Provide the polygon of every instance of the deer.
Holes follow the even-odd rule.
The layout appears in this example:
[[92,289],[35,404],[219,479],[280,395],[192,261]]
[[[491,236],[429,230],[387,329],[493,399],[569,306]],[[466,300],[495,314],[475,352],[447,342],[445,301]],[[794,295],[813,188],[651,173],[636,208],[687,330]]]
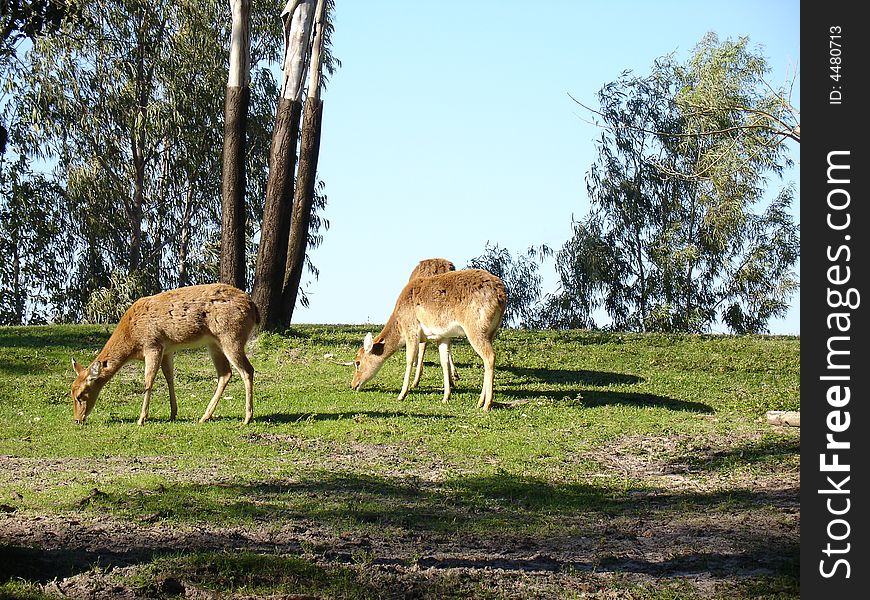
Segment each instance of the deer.
[[157,371],[161,369],[166,380],[170,399],[170,420],[175,420],[178,413],[174,382],[174,352],[181,348],[206,346],[218,375],[216,390],[199,422],[203,423],[211,419],[235,367],[243,381],[245,389],[245,411],[244,424],[249,424],[253,415],[253,368],[245,352],[245,346],[260,321],[258,309],[248,294],[237,288],[223,283],[214,283],[177,288],[137,299],[123,315],[103,348],[89,366],[83,367],[73,357],[72,364],[76,376],[71,389],[75,424],[82,424],[91,412],[102,389],[123,365],[134,359],[144,361],[144,398],[137,425],[142,426],[147,418]]
[[[455,265],[449,260],[442,258],[428,258],[420,261],[412,271],[408,281],[421,277],[427,277],[436,275],[450,271],[456,271]],[[420,381],[422,375],[423,365],[423,359],[427,344],[426,340],[419,343],[418,357],[415,367],[415,373],[411,385],[411,389],[416,388]],[[451,386],[455,386],[455,381],[459,376],[454,364],[450,347],[450,343],[448,340],[448,351],[449,372],[451,379]]]
[[377,374],[384,362],[402,346],[406,346],[406,368],[402,387],[397,400],[404,400],[410,390],[411,372],[418,355],[420,341],[438,342],[444,385],[443,403],[449,401],[452,389],[448,359],[448,349],[451,338],[464,336],[483,361],[484,369],[483,383],[477,406],[488,412],[492,405],[495,357],[493,340],[500,326],[507,300],[505,286],[500,278],[481,269],[465,269],[410,280],[400,293],[388,321],[377,336],[368,333],[354,359],[355,372],[350,387],[358,391]]

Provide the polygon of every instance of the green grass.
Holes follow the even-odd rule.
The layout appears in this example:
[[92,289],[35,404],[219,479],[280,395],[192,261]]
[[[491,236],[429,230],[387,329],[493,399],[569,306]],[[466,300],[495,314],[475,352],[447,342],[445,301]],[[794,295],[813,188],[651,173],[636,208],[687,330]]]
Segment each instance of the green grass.
[[[175,357],[179,418],[171,423],[165,383],[159,375],[146,426],[136,426],[142,395],[142,363],[130,363],[106,386],[85,426],[72,424],[70,358],[85,364],[99,351],[112,329],[99,326],[0,327],[0,455],[11,468],[0,470],[0,503],[21,515],[100,516],[144,526],[266,527],[295,522],[315,523],[329,533],[377,537],[385,543],[410,536],[445,540],[463,536],[585,539],[594,528],[608,544],[606,520],[619,529],[638,519],[659,523],[687,515],[769,514],[774,520],[786,518],[755,483],[777,470],[798,470],[799,432],[766,425],[766,410],[799,410],[799,338],[790,337],[743,337],[502,330],[496,342],[495,402],[516,404],[484,413],[475,408],[483,371],[479,360],[464,340],[453,345],[461,380],[448,405],[441,402],[441,375],[434,353],[428,356],[422,383],[403,401],[396,401],[404,367],[404,353],[390,359],[365,392],[350,391],[351,368],[336,363],[351,360],[368,328],[360,326],[295,326],[285,335],[262,334],[249,348],[255,374],[254,422],[242,426],[244,390],[235,376],[210,423],[197,423],[215,387],[215,373],[205,350],[187,350]],[[224,576],[189,562],[215,563],[215,556],[157,556],[144,561],[137,586],[155,590],[176,572],[198,573],[197,585],[235,593],[309,593],[326,597],[378,597],[381,584],[367,579],[366,570],[317,566],[301,555],[232,554]],[[796,548],[786,547],[783,562],[768,576],[721,583],[756,590],[771,582],[779,597],[797,597]],[[472,591],[482,597],[500,597],[497,584],[452,580],[445,574],[434,583],[442,597]],[[654,593],[632,580],[612,583],[647,597],[695,597],[678,584],[661,584]],[[0,596],[30,597],[32,577],[5,580],[0,568]],[[233,573],[255,571],[274,574],[252,581],[234,579]],[[231,561],[255,561],[258,567],[241,566]]]

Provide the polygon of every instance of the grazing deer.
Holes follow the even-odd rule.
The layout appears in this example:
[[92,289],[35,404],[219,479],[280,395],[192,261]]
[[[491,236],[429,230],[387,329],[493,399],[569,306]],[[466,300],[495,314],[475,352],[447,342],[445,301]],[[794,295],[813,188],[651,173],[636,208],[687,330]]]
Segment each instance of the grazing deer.
[[498,277],[480,269],[466,269],[410,280],[400,294],[392,313],[382,331],[375,337],[368,333],[354,360],[355,370],[351,385],[354,390],[360,390],[364,384],[374,377],[385,361],[402,346],[406,346],[406,370],[399,400],[406,398],[410,387],[411,371],[419,351],[419,342],[425,340],[437,342],[444,376],[444,402],[448,401],[452,390],[448,360],[448,345],[451,338],[464,335],[484,362],[484,376],[478,407],[488,411],[492,404],[495,356],[492,341],[500,325],[506,305],[506,294],[504,284]]
[[143,425],[147,417],[154,382],[158,369],[162,369],[168,386],[171,410],[170,419],[174,420],[177,414],[173,357],[175,350],[186,347],[207,346],[218,375],[217,388],[200,422],[210,419],[231,376],[231,365],[235,367],[244,381],[246,402],[244,424],[249,423],[253,415],[253,368],[245,353],[245,345],[259,321],[258,308],[245,292],[226,284],[217,283],[179,288],[139,299],[124,314],[103,349],[89,367],[83,367],[73,359],[72,363],[77,376],[72,385],[72,393],[75,423],[83,423],[93,408],[102,388],[124,364],[133,359],[144,360],[145,366],[143,402],[138,424]]
[[[420,277],[428,277],[451,271],[456,271],[455,266],[451,261],[441,258],[422,259],[414,269],[409,278],[409,282]],[[427,343],[426,341],[421,341],[419,347],[417,361],[415,367],[415,374],[411,386],[412,390],[419,384],[422,374],[423,366],[423,359]],[[451,387],[455,386],[455,380],[459,377],[454,364],[450,347],[449,339],[447,349],[448,355],[449,373],[451,380]]]

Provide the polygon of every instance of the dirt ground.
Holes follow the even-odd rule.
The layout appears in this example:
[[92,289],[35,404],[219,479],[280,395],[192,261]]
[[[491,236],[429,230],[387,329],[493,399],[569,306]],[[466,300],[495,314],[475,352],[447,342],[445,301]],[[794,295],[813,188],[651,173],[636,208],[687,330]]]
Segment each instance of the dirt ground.
[[[743,597],[724,593],[754,578],[796,576],[800,532],[799,471],[792,458],[789,468],[766,474],[698,474],[691,465],[669,462],[662,438],[631,438],[609,448],[607,455],[595,457],[603,466],[656,484],[633,493],[639,509],[610,516],[578,512],[574,529],[582,535],[527,536],[505,531],[496,535],[450,534],[414,531],[403,534],[338,534],[306,519],[238,527],[167,526],[144,515],[137,523],[97,517],[90,510],[78,515],[39,514],[0,504],[0,576],[38,582],[46,593],[76,598],[139,598],[155,595],[120,584],[152,557],[191,551],[248,552],[300,556],[320,566],[340,564],[361,573],[388,598],[435,598],[435,583],[454,582],[457,589],[484,590],[499,597],[518,598],[586,597],[591,598],[643,598],[643,592],[677,584],[696,598]],[[51,460],[0,457],[0,466],[9,477],[39,477],[39,472],[52,470]],[[693,492],[712,492],[735,501],[718,503],[715,510],[686,509],[657,510]],[[183,578],[162,580],[159,594],[196,598],[219,597]],[[713,457],[728,448],[728,440],[723,439],[700,450]],[[116,461],[111,468],[136,469],[143,465]],[[306,598],[285,595],[272,598]]]

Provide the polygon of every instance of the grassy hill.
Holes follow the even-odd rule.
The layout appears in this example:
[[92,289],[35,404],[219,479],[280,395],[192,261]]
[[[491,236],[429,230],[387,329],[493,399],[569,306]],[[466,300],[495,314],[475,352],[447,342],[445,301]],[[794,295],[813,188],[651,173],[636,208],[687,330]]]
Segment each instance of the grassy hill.
[[351,368],[337,363],[351,360],[366,331],[377,327],[323,325],[294,327],[284,336],[263,334],[249,346],[255,373],[254,422],[242,427],[244,391],[235,375],[211,422],[197,423],[215,387],[215,373],[205,350],[186,350],[175,357],[179,418],[171,423],[165,381],[159,376],[147,424],[139,428],[143,363],[130,363],[106,386],[85,426],[72,424],[70,358],[89,362],[112,330],[98,325],[0,328],[0,596],[37,597],[58,592],[82,596],[113,590],[125,597],[169,597],[186,594],[336,598],[713,598],[798,598],[799,537],[799,430],[769,426],[763,418],[767,410],[799,410],[799,338],[667,335],[503,330],[496,341],[495,410],[485,414],[476,408],[483,366],[465,341],[453,345],[461,380],[449,404],[442,404],[437,353],[430,349],[421,385],[403,401],[397,401],[405,355],[393,356],[365,392],[350,391]]

